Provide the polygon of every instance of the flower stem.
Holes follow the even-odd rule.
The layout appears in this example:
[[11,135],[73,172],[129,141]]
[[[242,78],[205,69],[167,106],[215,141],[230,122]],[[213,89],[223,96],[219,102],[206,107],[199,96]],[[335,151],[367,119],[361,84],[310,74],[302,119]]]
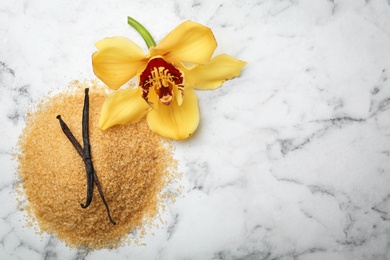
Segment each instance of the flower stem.
[[138,32],[143,38],[148,48],[155,46],[156,46],[156,44],[150,33],[137,21],[134,19],[128,16],[128,24],[138,31]]

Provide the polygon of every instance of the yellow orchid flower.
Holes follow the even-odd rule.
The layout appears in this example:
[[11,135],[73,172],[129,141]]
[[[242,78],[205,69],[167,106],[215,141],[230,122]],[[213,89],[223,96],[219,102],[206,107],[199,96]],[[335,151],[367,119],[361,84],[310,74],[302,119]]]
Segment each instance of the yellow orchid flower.
[[[178,140],[187,138],[193,134],[199,124],[199,111],[196,93],[193,89],[216,89],[225,81],[239,75],[246,62],[238,60],[226,54],[219,55],[211,59],[217,45],[215,38],[210,28],[191,21],[185,21],[172,31],[156,45],[153,39],[145,28],[132,18],[128,17],[128,23],[136,29],[144,39],[149,49],[149,53],[145,55],[142,49],[132,41],[123,37],[113,37],[104,39],[96,43],[97,50],[92,57],[94,74],[110,88],[116,91],[108,97],[103,105],[98,126],[103,130],[118,124],[126,124],[138,121],[146,115],[150,129],[165,137]],[[137,74],[138,80],[138,87],[117,90]]]

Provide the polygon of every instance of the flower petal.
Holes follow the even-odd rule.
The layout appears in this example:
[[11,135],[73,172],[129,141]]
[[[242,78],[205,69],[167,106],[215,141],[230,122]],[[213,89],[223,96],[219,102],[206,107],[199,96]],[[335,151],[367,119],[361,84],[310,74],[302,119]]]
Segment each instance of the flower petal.
[[150,108],[141,95],[141,90],[138,88],[133,88],[129,89],[121,90],[115,92],[108,97],[104,103],[101,112],[99,120],[99,127],[103,130],[110,128],[110,127],[118,124],[123,125],[137,121],[144,117],[147,112]]
[[160,104],[157,109],[151,110],[147,115],[147,121],[150,128],[154,131],[161,135],[169,138],[178,140],[187,138],[193,134],[197,127],[199,122],[199,113],[197,99],[196,95],[194,90],[190,88],[186,88],[183,101],[180,107],[177,102],[173,102],[169,105],[164,105]]
[[206,64],[202,65],[195,66],[189,69],[187,68],[184,69],[186,83],[193,87],[197,89],[206,89],[210,90],[215,89],[221,86],[221,84],[227,80],[240,75],[242,69],[247,63],[243,61],[234,58],[226,54],[222,54],[215,57]]
[[92,63],[95,75],[105,83],[109,88],[116,90],[136,75],[137,71],[146,63],[146,57],[142,49],[136,44],[127,38],[121,37],[112,37],[101,40],[95,44],[98,49],[99,50],[92,55]]
[[211,29],[203,25],[190,21],[185,21],[173,30],[154,47],[150,49],[152,55],[150,56],[161,55],[168,60],[174,58],[184,62],[198,64],[203,64],[209,61],[213,53],[216,48],[217,44]]

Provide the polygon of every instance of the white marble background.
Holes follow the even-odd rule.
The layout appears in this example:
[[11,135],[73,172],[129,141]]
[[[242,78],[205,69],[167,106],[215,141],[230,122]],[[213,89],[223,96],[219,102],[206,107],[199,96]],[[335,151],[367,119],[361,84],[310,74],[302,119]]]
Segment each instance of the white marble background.
[[[390,0],[217,0],[213,1],[143,0],[100,1],[74,0],[41,1],[35,0],[1,0],[0,8],[0,259],[276,259],[280,260],[295,259],[390,259],[390,80]],[[201,111],[201,127],[191,140],[176,143],[176,155],[183,173],[183,193],[162,217],[166,224],[144,239],[147,246],[130,246],[117,249],[89,252],[70,249],[50,235],[37,236],[34,231],[23,226],[23,217],[12,194],[16,178],[13,150],[24,124],[26,111],[51,90],[62,88],[75,79],[94,78],[91,67],[91,55],[96,41],[107,36],[125,35],[143,46],[142,38],[125,23],[129,14],[149,28],[157,41],[182,21],[189,19],[202,23],[212,28],[219,44],[216,53],[228,53],[249,63],[240,77],[225,83],[223,88],[213,91],[199,92]]]

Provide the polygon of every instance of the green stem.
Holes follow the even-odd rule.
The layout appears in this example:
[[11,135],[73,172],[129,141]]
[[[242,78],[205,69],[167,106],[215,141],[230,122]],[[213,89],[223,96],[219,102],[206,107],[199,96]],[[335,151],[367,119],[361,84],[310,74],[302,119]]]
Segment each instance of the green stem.
[[137,21],[134,19],[128,16],[128,24],[138,31],[138,32],[143,38],[148,48],[155,46],[156,46],[156,44],[150,33]]

